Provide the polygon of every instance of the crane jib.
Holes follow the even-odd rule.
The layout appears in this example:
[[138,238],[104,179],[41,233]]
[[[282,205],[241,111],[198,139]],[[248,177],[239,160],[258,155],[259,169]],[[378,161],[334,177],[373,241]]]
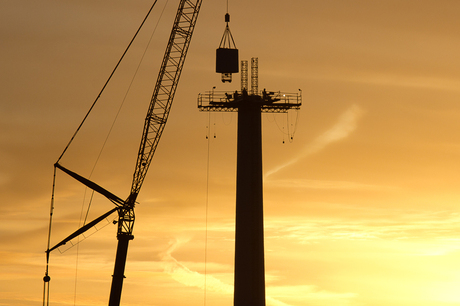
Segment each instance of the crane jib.
[[55,166],[64,172],[77,180],[89,188],[103,195],[114,203],[119,206],[123,205],[125,201],[115,195],[97,184],[85,178],[74,172],[69,170],[62,166],[58,163],[56,163]]
[[47,250],[46,252],[49,253],[55,249],[61,246],[66,244],[67,242],[80,235],[84,233],[91,228],[96,225],[100,222],[119,209],[120,208],[116,207],[84,226],[80,228],[76,231],[60,242],[53,247]]

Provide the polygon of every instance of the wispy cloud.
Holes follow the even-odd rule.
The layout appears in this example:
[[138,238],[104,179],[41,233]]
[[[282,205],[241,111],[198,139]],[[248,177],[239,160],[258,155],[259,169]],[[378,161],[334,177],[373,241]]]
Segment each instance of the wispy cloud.
[[[202,289],[212,292],[228,295],[233,294],[233,285],[227,284],[210,275],[206,275],[191,270],[173,257],[172,253],[182,245],[188,242],[190,239],[176,239],[165,252],[162,259],[162,264],[165,272],[174,280],[186,286],[196,287]],[[302,286],[266,286],[267,293],[266,300],[268,306],[290,306],[291,304],[279,300],[280,298],[286,300],[291,301],[295,303],[309,301],[313,302],[322,301],[333,302],[338,305],[348,305],[348,301],[357,295],[353,293],[336,293],[322,290],[316,286],[308,285]]]
[[[302,244],[309,244],[321,241],[387,241],[400,242],[397,247],[411,255],[424,256],[430,256],[443,255],[460,250],[458,236],[460,217],[459,213],[446,211],[418,213],[414,212],[398,212],[398,215],[392,215],[390,220],[384,216],[372,216],[364,217],[365,213],[364,209],[359,212],[360,219],[353,220],[336,218],[300,219],[295,220],[291,217],[287,219],[277,218],[266,221],[266,239],[275,239],[292,240]],[[376,211],[376,215],[380,214]]]
[[267,293],[275,297],[283,298],[287,300],[292,301],[296,304],[299,303],[303,304],[305,301],[309,301],[309,305],[322,305],[326,304],[341,305],[350,305],[351,299],[357,297],[357,294],[353,293],[339,293],[323,290],[316,286],[310,285],[300,285],[296,286],[285,286],[267,287]]
[[285,188],[306,189],[321,189],[325,190],[329,189],[342,190],[368,190],[373,191],[390,190],[394,190],[398,188],[391,186],[378,185],[366,184],[349,181],[320,180],[296,179],[283,179],[281,180],[276,180],[276,186]]
[[335,124],[328,130],[319,136],[310,143],[306,145],[298,155],[285,163],[274,168],[267,172],[266,171],[265,178],[266,178],[284,168],[296,163],[301,159],[309,155],[319,152],[328,145],[334,142],[338,141],[347,137],[356,129],[358,120],[364,112],[358,105],[354,104],[349,108],[340,116]]
[[162,260],[164,271],[171,276],[174,280],[187,286],[191,286],[200,288],[215,292],[226,294],[230,294],[233,293],[233,286],[225,283],[214,277],[209,275],[205,276],[206,275],[191,270],[176,260],[172,255],[175,250],[183,244],[188,242],[188,240],[176,239],[170,246],[166,251],[164,255]]
[[[189,241],[176,239],[171,245],[165,253],[163,257],[163,263],[164,271],[171,276],[174,280],[187,286],[191,286],[222,294],[233,294],[234,285],[227,284],[210,275],[204,276],[206,275],[191,270],[179,262],[172,256],[172,252],[185,243]],[[266,298],[268,305],[273,306],[291,306],[272,297],[268,296]]]

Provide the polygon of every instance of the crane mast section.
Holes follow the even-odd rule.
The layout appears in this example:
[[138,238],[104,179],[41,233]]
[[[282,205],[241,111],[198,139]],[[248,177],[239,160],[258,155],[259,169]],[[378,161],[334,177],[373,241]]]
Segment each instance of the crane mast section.
[[137,161],[132,183],[131,194],[132,201],[127,200],[133,205],[142,185],[163,131],[169,115],[172,103],[177,87],[191,39],[196,23],[202,0],[181,0],[179,6],[165,53],[145,121],[141,143],[139,148]]

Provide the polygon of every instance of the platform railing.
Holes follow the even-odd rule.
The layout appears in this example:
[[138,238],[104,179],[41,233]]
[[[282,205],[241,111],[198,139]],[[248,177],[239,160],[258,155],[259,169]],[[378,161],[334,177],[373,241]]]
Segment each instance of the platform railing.
[[198,95],[198,108],[202,111],[224,110],[231,111],[237,111],[238,105],[243,99],[245,96],[252,100],[260,102],[261,104],[262,111],[267,112],[283,112],[289,109],[299,109],[302,103],[302,91],[300,90],[295,93],[266,91],[264,90],[258,95],[252,95],[245,91],[236,91],[232,92],[216,91],[212,90]]

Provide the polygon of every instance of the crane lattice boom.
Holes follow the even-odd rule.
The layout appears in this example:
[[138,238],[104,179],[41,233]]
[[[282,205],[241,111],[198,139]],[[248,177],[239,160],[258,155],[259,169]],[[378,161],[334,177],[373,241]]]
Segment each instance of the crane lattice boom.
[[200,8],[202,0],[181,0],[179,6],[165,53],[149,107],[145,120],[144,127],[138,154],[130,195],[119,210],[118,231],[117,235],[118,245],[110,297],[109,306],[119,305],[124,275],[124,270],[129,240],[133,239],[133,227],[135,218],[134,207],[136,200],[168,118],[173,100],[189,46]]
[[179,7],[160,70],[147,115],[145,121],[144,130],[139,150],[137,163],[132,186],[131,193],[136,194],[139,192],[168,117],[188,49],[202,1],[186,1],[182,0]]

